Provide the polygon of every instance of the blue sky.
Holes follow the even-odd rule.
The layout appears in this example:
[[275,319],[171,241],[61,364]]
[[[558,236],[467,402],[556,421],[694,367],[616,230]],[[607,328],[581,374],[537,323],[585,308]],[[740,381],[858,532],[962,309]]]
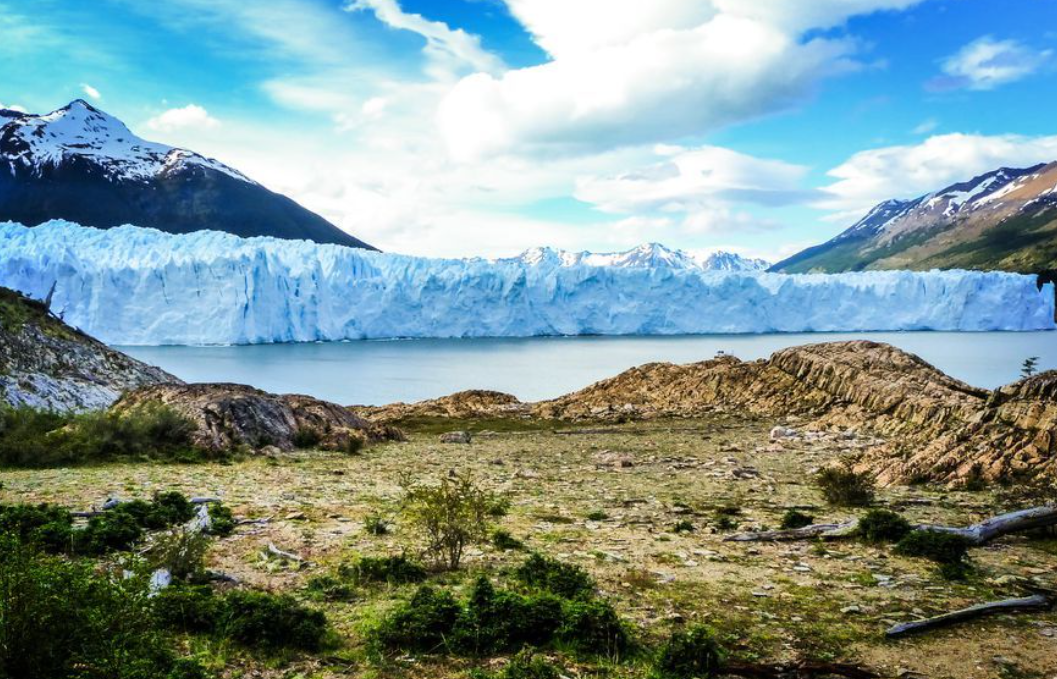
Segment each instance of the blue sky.
[[534,0],[171,0],[160,4],[131,0],[0,0],[0,103],[42,113],[80,97],[121,118],[140,136],[204,152],[291,196],[353,233],[388,250],[444,256],[505,255],[536,245],[595,250],[623,249],[649,240],[695,251],[726,249],[774,258],[833,236],[879,200],[917,195],[998,167],[1056,160],[1057,0]]

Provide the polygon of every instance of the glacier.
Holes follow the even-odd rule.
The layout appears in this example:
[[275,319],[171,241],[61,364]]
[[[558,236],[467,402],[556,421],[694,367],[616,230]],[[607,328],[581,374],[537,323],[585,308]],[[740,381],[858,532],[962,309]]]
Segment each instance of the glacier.
[[565,262],[557,257],[486,259],[434,259],[263,237],[245,239],[221,232],[205,231],[176,235],[130,225],[102,230],[56,221],[33,227],[0,222],[0,284],[42,299],[52,294],[52,310],[76,327],[113,345],[193,345],[396,338],[515,337],[553,335],[621,335],[923,330],[968,331],[1054,330],[1054,290],[1051,283],[1038,289],[1034,277],[1000,272],[904,271],[790,275],[752,271],[708,271],[667,266],[595,266]]

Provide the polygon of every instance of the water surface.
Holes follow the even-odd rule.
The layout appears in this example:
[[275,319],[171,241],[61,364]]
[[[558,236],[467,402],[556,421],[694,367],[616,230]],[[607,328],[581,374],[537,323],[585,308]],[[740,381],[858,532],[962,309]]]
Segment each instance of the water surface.
[[238,382],[280,393],[303,393],[344,404],[381,404],[399,401],[417,401],[471,388],[492,389],[511,393],[524,400],[541,400],[572,391],[636,365],[656,361],[687,363],[711,358],[721,351],[749,360],[766,357],[778,349],[801,344],[852,339],[866,339],[887,342],[923,357],[945,372],[976,386],[991,388],[1016,380],[1024,358],[1038,355],[1041,370],[1057,368],[1057,332],[990,333],[903,332],[899,333],[852,333],[654,337],[606,337],[455,339],[439,339],[206,347],[121,347],[122,351],[163,368],[187,381]]

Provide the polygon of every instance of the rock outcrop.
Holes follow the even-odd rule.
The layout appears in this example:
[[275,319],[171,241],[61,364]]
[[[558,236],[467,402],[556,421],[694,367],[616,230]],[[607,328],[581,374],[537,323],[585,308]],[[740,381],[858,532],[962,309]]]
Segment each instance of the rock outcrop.
[[177,378],[160,369],[141,362],[114,350],[71,327],[49,313],[46,305],[6,288],[0,288],[0,402],[15,406],[24,406],[63,411],[81,411],[108,407],[125,391],[147,385],[180,382]]
[[365,406],[352,406],[353,410],[374,421],[396,421],[414,418],[434,418],[475,419],[497,417],[518,417],[530,415],[530,406],[518,400],[515,396],[501,392],[484,390],[467,390],[439,398],[409,404],[400,402],[377,407]]
[[274,446],[286,452],[300,446],[331,450],[353,450],[367,442],[402,439],[402,434],[392,427],[367,421],[342,406],[303,395],[276,395],[243,385],[231,384],[172,384],[146,387],[127,394],[112,407],[115,412],[129,411],[148,405],[166,405],[195,422],[197,428],[191,439],[196,446],[213,451],[228,451],[242,447],[257,449]]

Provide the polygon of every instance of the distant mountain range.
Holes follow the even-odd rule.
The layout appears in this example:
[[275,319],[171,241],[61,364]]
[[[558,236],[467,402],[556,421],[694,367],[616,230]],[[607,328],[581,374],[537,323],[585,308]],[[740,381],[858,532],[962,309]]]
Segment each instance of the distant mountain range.
[[723,271],[752,271],[765,270],[771,265],[765,260],[748,258],[729,252],[718,252],[705,256],[698,256],[682,250],[673,250],[657,243],[648,243],[627,251],[608,253],[577,252],[541,247],[533,248],[512,259],[534,266],[545,265],[570,267],[578,265],[629,268],[667,268],[683,270]]
[[912,200],[889,200],[878,205],[856,224],[828,242],[807,249],[773,266],[771,270],[791,273],[852,271],[882,269],[956,269],[1000,270],[1025,273],[1048,273],[1057,268],[1057,174],[1056,162],[1022,169],[1002,168]]
[[79,99],[62,108],[42,116],[0,108],[0,218],[33,226],[55,218],[104,229],[128,223],[178,234],[207,229],[225,231],[242,237],[269,236],[375,249],[286,197],[269,190],[232,168],[198,153],[140,139],[119,120]]

